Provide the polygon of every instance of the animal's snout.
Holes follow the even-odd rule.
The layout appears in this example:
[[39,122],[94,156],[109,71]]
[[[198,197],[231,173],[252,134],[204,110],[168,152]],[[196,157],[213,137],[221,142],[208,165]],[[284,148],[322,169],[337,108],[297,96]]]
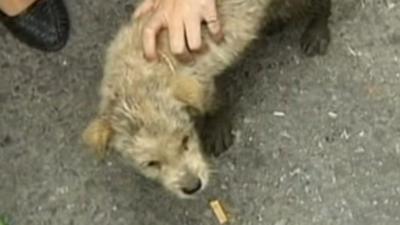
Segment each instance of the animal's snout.
[[181,189],[184,194],[190,195],[194,194],[200,190],[202,186],[202,183],[200,179],[198,178],[193,178],[184,185]]

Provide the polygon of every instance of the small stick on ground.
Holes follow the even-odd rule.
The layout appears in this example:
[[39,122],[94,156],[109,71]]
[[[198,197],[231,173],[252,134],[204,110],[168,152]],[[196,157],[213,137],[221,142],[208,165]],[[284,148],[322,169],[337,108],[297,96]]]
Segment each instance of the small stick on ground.
[[226,224],[228,222],[228,218],[227,214],[224,209],[222,205],[219,200],[215,200],[210,202],[210,205],[212,209],[220,224]]

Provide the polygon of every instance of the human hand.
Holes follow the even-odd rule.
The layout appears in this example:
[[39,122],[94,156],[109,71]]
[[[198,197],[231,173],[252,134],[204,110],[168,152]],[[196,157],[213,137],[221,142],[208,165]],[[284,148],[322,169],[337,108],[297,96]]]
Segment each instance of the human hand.
[[217,42],[221,40],[223,36],[220,22],[218,18],[215,0],[144,0],[144,2],[139,6],[135,12],[134,17],[137,18],[152,11],[153,14],[148,23],[145,25],[143,33],[143,48],[145,57],[149,60],[157,59],[156,41],[158,32],[163,28],[167,28],[169,32],[170,47],[173,54],[180,56],[188,55],[190,51],[197,51],[202,48],[201,29],[201,23],[205,21],[213,39]]

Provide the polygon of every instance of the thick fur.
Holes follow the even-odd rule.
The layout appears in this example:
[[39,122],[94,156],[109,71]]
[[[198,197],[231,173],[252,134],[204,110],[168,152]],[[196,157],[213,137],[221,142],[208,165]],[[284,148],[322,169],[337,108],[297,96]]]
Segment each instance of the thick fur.
[[[141,36],[146,30],[142,29],[148,18],[133,19],[120,30],[108,49],[105,62],[104,75],[100,92],[101,100],[98,114],[85,131],[83,137],[90,148],[101,155],[112,149],[122,154],[144,175],[157,180],[169,190],[181,197],[187,197],[204,188],[208,181],[210,173],[209,164],[203,154],[203,148],[199,133],[195,125],[196,118],[223,114],[219,113],[214,80],[225,68],[233,63],[244,50],[257,36],[260,29],[265,25],[273,27],[274,21],[286,21],[291,17],[289,11],[295,9],[295,14],[302,14],[313,8],[314,0],[219,0],[218,9],[224,32],[224,41],[218,45],[213,42],[205,30],[204,39],[208,47],[207,52],[197,56],[193,64],[183,64],[176,60],[170,52],[166,32],[161,33],[159,41],[161,59],[160,63],[150,63],[143,58]],[[320,16],[313,15],[318,23]],[[223,146],[228,147],[230,142]],[[315,48],[313,53],[318,52]]]

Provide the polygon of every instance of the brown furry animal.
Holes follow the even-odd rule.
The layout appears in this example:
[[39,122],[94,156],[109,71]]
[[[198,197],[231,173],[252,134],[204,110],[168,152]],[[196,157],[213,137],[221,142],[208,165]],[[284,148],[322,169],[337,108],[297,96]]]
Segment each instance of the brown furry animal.
[[[163,59],[161,63],[149,63],[142,56],[141,36],[143,24],[149,19],[147,17],[131,21],[120,30],[108,49],[105,63],[104,76],[101,88],[101,101],[98,113],[84,132],[84,140],[93,150],[101,155],[112,149],[120,153],[131,162],[144,175],[160,182],[167,189],[181,197],[189,197],[206,187],[210,174],[210,167],[203,153],[202,137],[206,138],[216,152],[220,152],[231,145],[232,138],[229,128],[229,121],[225,121],[223,110],[219,110],[214,83],[215,78],[228,66],[233,63],[244,50],[257,36],[260,29],[265,25],[273,30],[297,15],[311,15],[311,20],[303,36],[301,44],[305,53],[311,55],[324,53],[329,41],[329,32],[327,26],[330,8],[330,0],[219,0],[218,9],[224,30],[225,41],[217,46],[204,31],[204,39],[208,46],[208,51],[198,56],[194,64],[183,64],[176,60],[170,52],[166,32],[162,33],[159,39],[160,53]],[[196,128],[196,118],[206,118],[203,131]],[[209,129],[210,123],[215,128]]]

